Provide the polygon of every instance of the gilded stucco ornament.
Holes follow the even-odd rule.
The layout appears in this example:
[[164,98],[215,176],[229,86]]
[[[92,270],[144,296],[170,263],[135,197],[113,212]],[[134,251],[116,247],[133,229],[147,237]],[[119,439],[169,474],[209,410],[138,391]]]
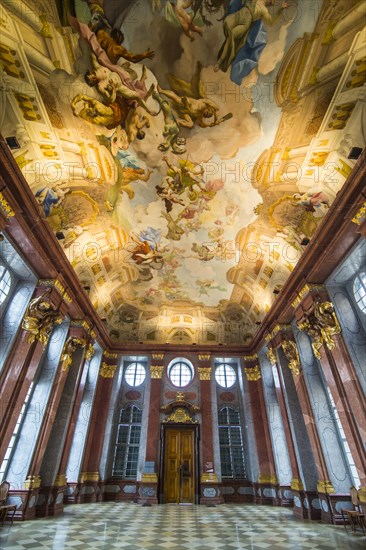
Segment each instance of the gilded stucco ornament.
[[281,344],[283,350],[285,355],[289,362],[288,365],[289,369],[296,375],[299,375],[301,367],[300,363],[298,350],[296,344],[293,340],[288,339],[284,339]]
[[86,360],[90,361],[94,355],[95,351],[95,350],[92,343],[90,343],[87,348],[85,354],[85,356]]
[[86,344],[86,340],[82,338],[76,337],[69,337],[66,341],[64,346],[63,353],[61,357],[62,371],[67,371],[72,362],[72,356],[78,347],[84,348]]
[[50,294],[51,290],[50,288],[40,296],[31,300],[28,306],[21,325],[24,330],[30,333],[28,337],[28,342],[31,343],[38,340],[45,347],[47,344],[52,331],[55,325],[62,324],[63,316],[60,312],[52,308],[51,303],[45,299]]
[[200,380],[204,380],[208,381],[211,380],[211,368],[209,367],[198,367],[198,371],[199,377]]
[[154,365],[156,366],[150,366],[150,374],[152,379],[161,379],[163,374],[164,368],[164,366],[160,366]]
[[332,304],[330,301],[320,302],[319,298],[316,298],[314,304],[314,309],[312,313],[305,313],[304,317],[297,323],[298,328],[307,332],[313,339],[312,346],[315,356],[319,359],[321,358],[320,351],[324,343],[332,351],[335,347],[335,343],[333,339],[333,336],[340,333],[341,329]]
[[261,377],[261,373],[259,365],[256,365],[256,366],[252,368],[248,368],[244,369],[248,381],[258,381]]
[[276,364],[276,359],[275,350],[271,347],[269,347],[266,355],[272,366]]
[[113,378],[117,369],[117,365],[108,365],[107,363],[103,362],[100,369],[99,373],[102,378]]
[[0,209],[7,219],[8,218],[12,217],[16,214],[14,212],[7,201],[6,200],[1,192],[0,193]]
[[195,420],[189,415],[187,411],[182,408],[178,408],[174,410],[174,412],[165,420],[162,421],[165,423],[188,423],[193,424],[197,423],[197,420]]

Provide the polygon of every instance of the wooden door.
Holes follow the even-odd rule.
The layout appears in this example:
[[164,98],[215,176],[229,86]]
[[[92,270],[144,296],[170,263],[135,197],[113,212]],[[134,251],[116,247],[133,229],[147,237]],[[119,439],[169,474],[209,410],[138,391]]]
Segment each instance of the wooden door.
[[169,503],[194,503],[194,481],[195,477],[194,450],[194,430],[184,429],[166,429],[165,451],[164,464],[164,502]]

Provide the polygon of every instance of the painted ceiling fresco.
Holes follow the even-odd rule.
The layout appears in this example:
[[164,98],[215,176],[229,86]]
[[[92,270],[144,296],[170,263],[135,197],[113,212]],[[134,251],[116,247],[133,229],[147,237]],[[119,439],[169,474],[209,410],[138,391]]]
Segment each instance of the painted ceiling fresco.
[[3,85],[1,129],[42,211],[114,341],[119,342],[179,342],[249,344],[260,322],[267,313],[353,167],[351,149],[364,147],[364,134],[365,32],[362,27],[363,3],[356,0],[292,0],[288,2],[257,0],[49,0],[45,2],[1,0],[0,60]]

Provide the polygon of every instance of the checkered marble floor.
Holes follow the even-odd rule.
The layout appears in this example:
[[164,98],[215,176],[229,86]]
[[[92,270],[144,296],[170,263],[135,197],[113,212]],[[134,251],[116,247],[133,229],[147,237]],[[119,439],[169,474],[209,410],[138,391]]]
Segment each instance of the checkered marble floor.
[[359,532],[353,534],[342,526],[334,526],[294,519],[291,510],[264,506],[226,504],[213,508],[202,506],[161,505],[148,507],[130,503],[100,503],[67,506],[63,515],[55,518],[44,518],[3,527],[0,531],[0,549],[5,550],[41,550],[45,549],[60,550],[66,549],[79,550],[99,549],[104,550],[122,549],[133,550],[262,550],[267,548],[273,550],[337,550],[364,549],[366,545],[366,537]]

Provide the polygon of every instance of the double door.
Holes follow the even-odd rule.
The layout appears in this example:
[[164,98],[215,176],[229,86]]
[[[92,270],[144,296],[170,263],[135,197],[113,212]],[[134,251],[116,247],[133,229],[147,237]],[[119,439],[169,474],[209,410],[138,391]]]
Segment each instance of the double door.
[[164,473],[163,494],[164,492],[164,502],[169,503],[194,503],[195,491],[195,434],[193,429],[185,429],[167,428],[165,434]]

